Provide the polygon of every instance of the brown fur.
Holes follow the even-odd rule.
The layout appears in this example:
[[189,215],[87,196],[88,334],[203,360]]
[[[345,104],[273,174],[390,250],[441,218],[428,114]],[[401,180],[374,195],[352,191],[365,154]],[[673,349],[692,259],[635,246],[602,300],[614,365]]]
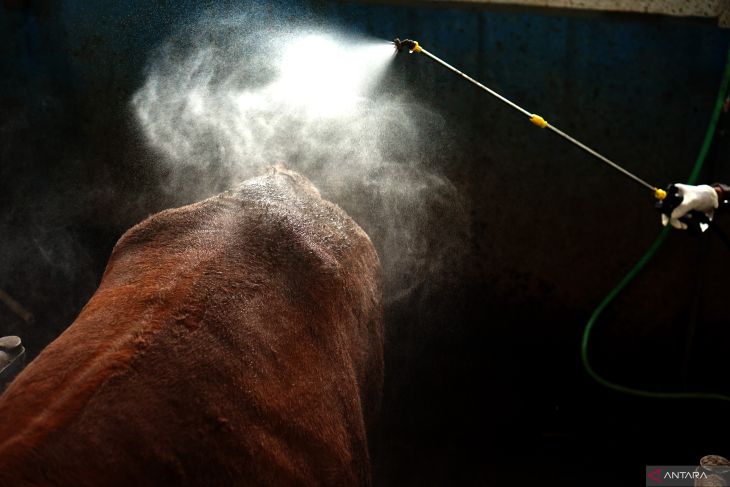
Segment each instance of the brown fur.
[[157,214],[128,231],[116,245],[99,288],[74,323],[18,376],[0,399],[0,484],[4,485],[359,485],[371,483],[366,428],[378,406],[382,381],[382,333],[378,258],[367,235],[338,207],[324,200],[306,179],[290,171],[273,170],[271,174],[247,181],[238,188],[199,203]]

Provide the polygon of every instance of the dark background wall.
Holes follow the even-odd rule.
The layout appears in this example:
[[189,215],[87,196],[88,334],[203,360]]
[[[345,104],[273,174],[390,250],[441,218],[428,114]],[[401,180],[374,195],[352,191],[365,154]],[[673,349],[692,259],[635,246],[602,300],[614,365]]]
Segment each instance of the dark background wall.
[[[462,262],[447,278],[429,281],[387,309],[387,374],[383,418],[373,444],[378,484],[456,484],[627,485],[641,482],[644,464],[691,464],[707,453],[730,455],[728,404],[699,401],[660,401],[620,396],[593,383],[580,367],[579,346],[582,329],[592,310],[643,253],[660,230],[650,193],[548,132],[538,130],[513,111],[420,56],[400,56],[391,67],[394,76],[417,91],[421,101],[442,115],[453,141],[441,168],[464,197],[469,226]],[[66,328],[95,289],[114,241],[127,229],[149,214],[180,203],[179,197],[159,190],[160,173],[152,169],[155,155],[145,147],[129,106],[130,97],[141,85],[149,53],[185,20],[213,3],[5,1],[0,15],[0,286],[35,314],[36,322],[28,326],[0,305],[0,335],[19,334],[33,357]],[[616,160],[656,185],[685,181],[701,144],[719,83],[730,35],[709,21],[648,16],[479,7],[308,2],[313,14],[353,31],[387,39],[397,36],[418,39],[427,49]],[[634,284],[605,312],[597,327],[590,355],[597,370],[614,381],[652,389],[696,389],[730,393],[726,352],[730,339],[726,305],[728,251],[717,239],[674,233]],[[721,120],[719,136],[700,181],[730,181],[726,125]]]

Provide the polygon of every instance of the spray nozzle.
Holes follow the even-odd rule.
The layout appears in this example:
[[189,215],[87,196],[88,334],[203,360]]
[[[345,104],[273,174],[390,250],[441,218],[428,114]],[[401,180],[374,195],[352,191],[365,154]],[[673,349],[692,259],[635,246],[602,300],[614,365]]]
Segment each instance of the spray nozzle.
[[393,42],[397,51],[401,52],[405,49],[412,53],[422,51],[417,41],[406,39],[401,41],[399,38],[395,38]]

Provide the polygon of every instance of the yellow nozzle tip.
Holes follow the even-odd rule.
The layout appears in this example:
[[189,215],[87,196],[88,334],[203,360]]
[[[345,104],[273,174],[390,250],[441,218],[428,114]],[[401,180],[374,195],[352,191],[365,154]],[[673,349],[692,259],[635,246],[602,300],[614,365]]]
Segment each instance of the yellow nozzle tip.
[[654,191],[655,198],[661,201],[665,199],[667,195],[666,191],[658,188],[655,188]]
[[421,52],[422,49],[417,41],[414,41],[414,46],[412,50],[411,48],[411,52],[415,52],[417,53]]
[[530,121],[537,126],[541,128],[544,128],[548,126],[548,122],[540,116],[536,114],[534,114],[530,117]]

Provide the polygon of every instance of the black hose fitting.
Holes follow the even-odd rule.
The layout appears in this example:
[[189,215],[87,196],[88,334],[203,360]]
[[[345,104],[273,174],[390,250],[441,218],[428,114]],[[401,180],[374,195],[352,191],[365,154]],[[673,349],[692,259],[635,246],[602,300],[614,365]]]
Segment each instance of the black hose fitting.
[[415,41],[408,39],[401,41],[399,38],[395,38],[393,42],[397,51],[401,52],[405,49],[412,51],[417,47],[418,43]]

